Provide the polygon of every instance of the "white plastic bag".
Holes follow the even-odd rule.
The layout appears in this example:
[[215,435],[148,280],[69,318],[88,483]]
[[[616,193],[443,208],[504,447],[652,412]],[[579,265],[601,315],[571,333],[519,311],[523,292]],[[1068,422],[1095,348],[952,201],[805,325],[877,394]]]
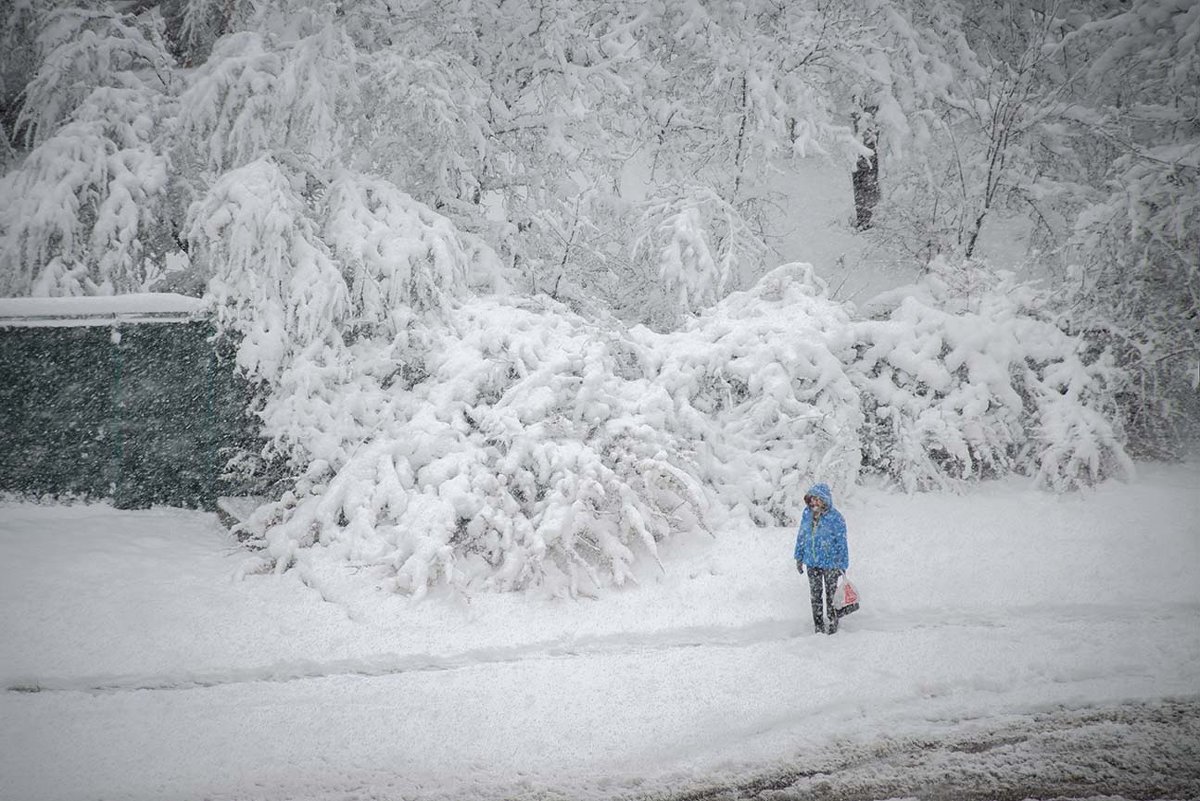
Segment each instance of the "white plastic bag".
[[839,578],[837,588],[834,595],[833,604],[839,617],[849,614],[859,609],[860,596],[855,586],[843,574]]

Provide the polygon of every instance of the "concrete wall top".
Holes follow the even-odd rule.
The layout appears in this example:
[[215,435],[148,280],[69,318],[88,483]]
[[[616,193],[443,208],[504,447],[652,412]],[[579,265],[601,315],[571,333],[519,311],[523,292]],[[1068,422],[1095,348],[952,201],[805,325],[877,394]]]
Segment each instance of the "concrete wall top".
[[169,293],[138,293],[108,296],[0,298],[0,326],[21,327],[101,326],[116,323],[155,322],[183,322],[200,318],[204,309],[203,301],[199,298]]

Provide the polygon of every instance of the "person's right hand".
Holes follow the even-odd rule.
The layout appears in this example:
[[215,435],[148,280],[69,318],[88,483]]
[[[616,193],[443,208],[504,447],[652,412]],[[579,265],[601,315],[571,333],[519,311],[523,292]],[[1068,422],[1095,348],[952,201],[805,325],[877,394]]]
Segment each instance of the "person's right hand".
[[804,571],[804,566],[802,560],[797,559],[796,562],[797,572],[803,575]]

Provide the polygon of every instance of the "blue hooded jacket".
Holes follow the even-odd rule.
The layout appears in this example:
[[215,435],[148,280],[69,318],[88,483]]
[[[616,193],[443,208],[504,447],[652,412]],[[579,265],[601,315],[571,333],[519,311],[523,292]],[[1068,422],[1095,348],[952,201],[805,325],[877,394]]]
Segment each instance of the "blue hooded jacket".
[[846,523],[843,517],[833,504],[831,490],[827,484],[820,483],[813,486],[805,495],[821,498],[826,505],[814,532],[812,509],[806,504],[799,527],[795,548],[795,559],[813,567],[848,569],[849,563]]

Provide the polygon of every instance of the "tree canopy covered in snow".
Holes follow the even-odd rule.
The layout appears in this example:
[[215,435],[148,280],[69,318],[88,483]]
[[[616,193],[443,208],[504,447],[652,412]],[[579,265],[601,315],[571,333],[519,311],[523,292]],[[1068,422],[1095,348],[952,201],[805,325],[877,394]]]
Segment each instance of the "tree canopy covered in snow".
[[[664,538],[736,515],[764,523],[792,521],[813,478],[844,486],[880,473],[907,489],[939,488],[1016,471],[1058,491],[1129,472],[1131,455],[1171,453],[1200,386],[1200,7],[1186,0],[981,4],[957,0],[705,3],[698,0],[341,0],[160,0],[74,3],[16,0],[0,21],[0,294],[71,297],[174,290],[203,297],[224,334],[236,337],[238,365],[260,388],[263,452],[237,455],[235,465],[272,479],[272,498],[247,525],[280,570],[307,549],[390,567],[394,589],[421,595],[433,582],[511,590],[538,584],[572,595],[627,581]],[[860,235],[917,283],[859,305],[838,300],[811,266],[778,263],[787,186],[815,158],[849,171],[875,157],[883,194]],[[990,267],[980,236],[999,221],[1024,220],[1037,234],[1038,285]]]

